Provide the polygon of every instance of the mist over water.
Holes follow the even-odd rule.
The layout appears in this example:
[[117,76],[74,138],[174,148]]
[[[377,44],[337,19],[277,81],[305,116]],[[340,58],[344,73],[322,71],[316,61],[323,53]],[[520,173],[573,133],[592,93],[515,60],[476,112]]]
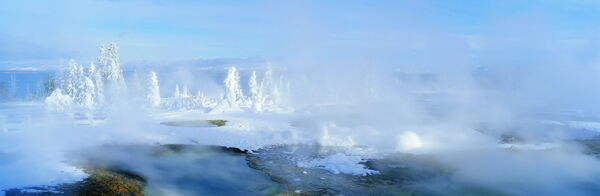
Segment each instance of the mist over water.
[[[322,2],[313,1],[291,2],[267,1],[248,5],[210,4],[215,9],[221,11],[239,11],[230,15],[216,14],[217,22],[199,27],[238,32],[244,36],[227,34],[232,41],[216,38],[222,45],[181,32],[161,32],[189,38],[191,43],[205,43],[207,48],[197,49],[178,38],[167,44],[126,35],[114,38],[120,45],[102,45],[98,57],[86,53],[75,61],[54,66],[61,68],[42,71],[22,71],[13,69],[0,73],[0,99],[7,109],[0,110],[1,120],[0,171],[7,172],[21,160],[31,163],[48,159],[52,166],[33,165],[41,170],[57,170],[67,151],[97,154],[98,158],[146,175],[151,183],[163,183],[174,188],[179,181],[161,177],[188,178],[187,174],[164,172],[181,167],[202,174],[197,155],[169,161],[150,157],[145,151],[121,154],[96,147],[107,144],[132,145],[182,144],[227,146],[257,152],[259,163],[272,175],[303,171],[301,166],[340,173],[344,179],[365,179],[351,175],[387,177],[386,171],[403,168],[440,172],[425,180],[419,178],[402,187],[417,193],[438,195],[485,194],[514,195],[594,195],[599,193],[600,162],[594,150],[599,130],[600,68],[598,62],[596,24],[592,19],[599,4],[593,2],[489,1],[459,3],[403,1],[382,2],[340,1]],[[135,5],[145,10],[135,16],[143,18],[147,12],[162,10],[169,20],[201,18],[196,13],[203,4],[188,2],[161,2],[118,1],[97,3],[102,6]],[[0,180],[0,189],[58,181],[23,171],[27,176],[16,180]],[[241,54],[234,58],[197,58],[204,56],[201,52],[211,50]],[[202,127],[162,126],[162,122],[201,122]],[[259,158],[292,165],[290,170],[281,170]],[[176,23],[195,31],[199,23],[182,20]],[[241,165],[248,160],[226,157],[223,162]],[[228,120],[223,127],[212,126],[205,120]],[[148,47],[144,48],[152,57],[136,52],[146,40]],[[128,165],[130,160],[146,160],[146,165]],[[96,42],[105,36],[82,39],[82,43]],[[252,21],[232,22],[244,16],[251,16]],[[209,173],[216,178],[231,174],[219,172]],[[99,71],[88,68],[88,62],[96,63]],[[216,163],[211,159],[203,159],[209,168]],[[69,41],[64,47],[68,50],[76,45]],[[74,175],[86,176],[69,166]],[[240,168],[239,173],[258,173]],[[58,59],[44,59],[50,65]],[[50,81],[56,82],[56,87],[47,87]],[[185,189],[170,194],[186,194]],[[323,152],[329,147],[341,150]],[[198,183],[215,183],[196,179]],[[209,189],[188,193],[198,194]]]
[[[587,190],[597,185],[597,159],[585,155],[579,145],[572,142],[578,130],[548,126],[545,121],[594,121],[598,119],[596,99],[598,84],[597,52],[592,52],[597,39],[589,34],[595,31],[570,26],[560,21],[550,10],[534,9],[509,14],[492,11],[475,24],[461,25],[442,19],[446,14],[427,12],[439,4],[431,3],[379,3],[343,9],[342,14],[359,15],[364,21],[353,18],[318,18],[335,6],[309,3],[294,6],[305,10],[290,13],[289,24],[300,24],[289,28],[290,43],[281,63],[286,66],[293,88],[292,103],[311,108],[316,125],[306,126],[302,134],[315,137],[324,144],[337,145],[366,145],[382,151],[399,151],[409,153],[434,153],[446,167],[456,171],[456,179],[469,184],[493,188],[510,195],[545,194],[565,194],[582,195],[593,194]],[[554,143],[558,147],[534,152],[497,148],[502,135],[513,135],[533,144]],[[390,6],[402,13],[393,17],[386,16],[386,12],[377,9]],[[487,2],[489,10],[500,3]],[[413,139],[405,139],[407,133],[418,136]],[[575,28],[577,32],[569,32],[569,27]]]

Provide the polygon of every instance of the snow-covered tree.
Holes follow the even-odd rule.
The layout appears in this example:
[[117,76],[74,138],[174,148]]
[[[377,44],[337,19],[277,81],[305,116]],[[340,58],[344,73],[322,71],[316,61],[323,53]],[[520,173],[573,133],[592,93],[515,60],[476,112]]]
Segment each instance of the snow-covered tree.
[[242,91],[240,85],[240,77],[238,72],[235,67],[228,67],[228,73],[224,81],[225,89],[225,98],[218,99],[220,100],[210,112],[213,113],[218,113],[233,112],[242,111],[239,105],[243,105],[246,99],[245,99]]
[[77,72],[78,66],[75,60],[71,59],[68,64],[68,68],[66,72],[66,74],[64,74],[63,79],[61,83],[61,88],[64,89],[66,95],[68,95],[71,97],[76,97],[74,96],[78,93],[77,90],[76,85],[77,81],[76,80],[78,79]]
[[77,63],[73,60],[70,60],[69,63],[68,68],[61,81],[61,88],[65,90],[65,94],[71,97],[73,103],[77,105],[83,106],[87,108],[91,108],[95,103],[95,98],[97,93],[94,82],[90,77],[90,73],[94,71],[95,67],[91,66],[87,73],[84,70],[83,65]]
[[51,110],[52,111],[63,112],[71,109],[73,103],[71,97],[65,94],[64,95],[62,91],[60,88],[56,88],[47,98],[46,96],[45,102],[47,109]]
[[[105,45],[101,45],[99,51],[99,55],[97,59],[98,66],[97,71],[100,75],[103,81],[102,88],[98,88],[98,91],[102,91],[101,95],[105,96],[102,100],[103,104],[107,99],[107,102],[115,103],[115,101],[120,102],[127,88],[119,60],[118,51],[118,46],[114,43],[112,43],[107,46]],[[96,83],[98,81],[93,81]]]
[[187,86],[184,86],[183,89],[182,94],[181,92],[180,97],[184,98],[188,98],[191,97],[191,93],[190,95],[189,90]]
[[94,78],[92,76],[96,75],[97,71],[97,69],[94,63],[92,61],[88,67],[88,75],[90,78]]
[[106,54],[108,58],[107,59],[106,78],[108,81],[112,81],[117,83],[119,84],[123,84],[124,82],[124,78],[122,74],[122,70],[120,66],[119,58],[118,53],[118,48],[115,42],[109,44]]
[[262,84],[260,87],[257,81],[256,71],[252,71],[252,73],[249,82],[250,99],[249,97],[252,109],[257,112],[262,112],[263,109],[264,99]]
[[150,74],[150,78],[149,83],[147,97],[146,97],[151,107],[156,108],[160,106],[161,102],[161,100],[159,86],[157,77],[156,72],[151,72]]
[[274,107],[277,103],[277,96],[279,95],[278,88],[276,84],[273,79],[273,74],[272,67],[269,65],[266,70],[264,76],[262,83],[262,86],[265,92],[265,105],[270,107]]
[[104,45],[102,43],[99,48],[99,54],[97,58],[98,68],[98,72],[104,79],[107,74],[109,68],[108,67],[107,51]]
[[181,96],[179,85],[176,85],[175,90],[173,96],[173,97],[178,98]]
[[273,75],[273,70],[270,64],[269,64],[266,71],[265,71],[263,79],[260,86],[261,88],[263,97],[262,106],[264,110],[273,111],[280,111],[285,108],[282,108],[284,102],[285,96],[289,96],[290,92],[289,87],[289,83],[284,78],[280,76],[276,82]]
[[250,98],[253,99],[258,96],[259,88],[257,80],[256,71],[252,71],[249,81],[249,88]]
[[236,68],[235,67],[231,67],[228,69],[228,73],[226,78],[224,82],[226,89],[226,99],[232,104],[239,104],[244,101],[244,96],[240,86],[240,77],[238,72]]
[[94,85],[95,88],[94,97],[93,96],[96,105],[99,106],[103,105],[105,99],[104,94],[104,82],[102,78],[100,70],[96,68],[95,64],[92,62],[89,67],[88,70],[88,76],[92,81]]
[[86,83],[87,83],[85,73],[81,64],[76,64],[76,68],[75,77],[73,81],[75,86],[76,92],[72,97],[74,98],[75,103],[79,104],[80,105],[84,105],[86,93],[88,93]]
[[126,88],[126,86],[119,60],[118,51],[118,46],[114,42],[106,46],[101,44],[99,51],[100,53],[97,59],[99,68],[99,72],[104,82],[103,88],[106,91],[115,95],[110,96],[120,96],[119,94],[123,92]]
[[94,83],[91,79],[86,76],[84,76],[83,81],[83,85],[81,91],[81,102],[80,104],[85,107],[90,109],[94,107],[95,103],[95,99],[94,101],[95,96],[95,92],[96,92]]
[[68,64],[68,68],[60,75],[57,81],[57,88],[60,88],[62,93],[70,97],[73,104],[87,108],[92,108],[104,105],[106,97],[121,98],[122,93],[126,88],[122,71],[120,67],[118,53],[118,49],[115,43],[111,43],[108,47],[104,45],[100,46],[100,53],[97,59],[97,64],[92,63],[85,69],[83,65],[79,64],[74,60],[70,60]]

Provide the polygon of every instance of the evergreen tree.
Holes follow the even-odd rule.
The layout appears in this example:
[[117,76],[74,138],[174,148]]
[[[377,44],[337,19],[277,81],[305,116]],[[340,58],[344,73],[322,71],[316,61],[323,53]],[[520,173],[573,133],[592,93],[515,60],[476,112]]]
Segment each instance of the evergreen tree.
[[98,70],[97,72],[103,77],[101,78],[106,78],[109,69],[108,67],[107,52],[105,47],[102,43],[99,48],[99,54],[97,58]]
[[98,88],[104,96],[103,100],[107,99],[111,102],[116,101],[120,101],[119,97],[123,96],[127,87],[123,76],[123,72],[120,65],[118,54],[118,46],[114,43],[112,43],[107,46],[100,46],[100,53],[98,57],[98,64],[100,67],[103,84],[102,83],[102,88]]
[[183,87],[183,91],[180,96],[180,97],[187,98],[191,97],[190,92],[189,94],[189,90],[187,86],[185,86]]
[[94,107],[95,99],[94,101],[95,96],[94,95],[96,91],[95,92],[95,87],[94,83],[89,77],[85,76],[84,76],[83,80],[82,84],[83,83],[81,91],[81,105],[87,108],[92,108]]
[[260,87],[257,81],[256,71],[252,71],[252,73],[249,82],[249,87],[250,95],[249,102],[250,102],[253,109],[257,112],[262,112],[263,108],[262,110],[264,99],[262,84]]
[[98,69],[93,62],[89,64],[88,73],[88,78],[91,79],[95,88],[94,89],[93,98],[95,102],[95,105],[99,106],[103,105],[105,99],[104,96],[104,83],[102,79],[101,73],[101,69]]
[[110,81],[114,82],[120,85],[124,84],[124,79],[120,65],[118,54],[118,49],[117,45],[114,42],[110,44],[109,45],[107,49],[107,67],[108,65],[106,78],[109,82]]
[[160,106],[161,102],[160,91],[157,76],[155,72],[151,72],[150,75],[149,85],[148,90],[147,99],[151,107],[156,108],[157,108]]
[[175,90],[173,96],[173,97],[178,98],[181,96],[180,89],[179,90],[179,85],[176,85]]
[[228,73],[226,78],[224,82],[226,89],[226,98],[230,103],[231,104],[235,104],[237,105],[243,102],[244,98],[244,96],[240,86],[240,77],[238,72],[236,68],[235,67],[231,67],[228,69]]
[[72,60],[69,60],[67,73],[65,74],[64,79],[62,83],[62,89],[64,89],[64,93],[69,96],[73,98],[75,98],[78,92],[77,91],[76,82],[77,84],[77,65],[75,61],[76,60],[70,59]]

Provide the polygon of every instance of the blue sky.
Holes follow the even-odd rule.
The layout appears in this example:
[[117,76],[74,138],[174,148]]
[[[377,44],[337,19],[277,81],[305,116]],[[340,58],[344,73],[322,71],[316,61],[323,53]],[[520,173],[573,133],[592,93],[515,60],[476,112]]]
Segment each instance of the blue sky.
[[309,1],[296,2],[286,1],[253,1],[121,0],[62,0],[48,1],[24,0],[20,1],[0,0],[0,64],[3,68],[19,66],[51,66],[72,58],[82,61],[91,61],[96,54],[98,43],[114,41],[120,44],[122,61],[157,60],[176,60],[202,58],[241,58],[250,57],[304,59],[335,61],[359,54],[379,62],[389,62],[399,58],[409,59],[410,63],[432,63],[424,57],[457,52],[454,56],[465,56],[464,51],[477,58],[479,53],[505,47],[533,54],[540,50],[544,50],[543,43],[562,41],[570,42],[572,48],[596,48],[600,22],[600,3],[591,0],[549,1],[484,1],[359,1],[355,0]]

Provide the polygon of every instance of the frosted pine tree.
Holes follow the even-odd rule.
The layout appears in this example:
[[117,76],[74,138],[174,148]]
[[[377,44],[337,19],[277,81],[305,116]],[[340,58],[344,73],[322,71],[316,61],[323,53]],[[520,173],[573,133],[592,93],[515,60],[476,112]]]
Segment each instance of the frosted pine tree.
[[118,54],[118,49],[117,45],[114,42],[110,44],[109,45],[107,49],[107,54],[106,54],[108,58],[107,60],[107,64],[108,68],[107,67],[106,80],[111,81],[115,82],[120,85],[124,83],[124,79],[120,65]]
[[127,88],[120,65],[118,54],[118,46],[114,43],[110,43],[108,47],[102,46],[99,58],[99,64],[102,64],[101,70],[103,70],[102,73],[104,84],[103,88],[105,97],[107,101],[113,104],[119,103],[124,104],[123,99],[118,98],[124,96],[125,92]]
[[151,107],[156,108],[157,108],[160,106],[161,102],[159,86],[157,76],[155,72],[151,72],[150,75],[150,79],[148,89],[148,93],[146,97]]
[[240,76],[235,67],[228,68],[228,73],[224,81],[225,89],[225,98],[221,97],[215,107],[209,112],[214,113],[219,113],[234,112],[241,111],[239,105],[244,103],[244,98],[243,93],[240,86]]
[[97,72],[105,79],[109,69],[108,65],[107,54],[107,52],[105,47],[102,43],[99,49],[99,54],[97,58],[98,67],[98,71]]
[[183,90],[180,96],[180,97],[184,98],[188,98],[191,97],[191,93],[190,95],[189,90],[187,86],[185,86],[184,85]]
[[[88,78],[84,70],[83,66],[79,64],[74,60],[71,59],[68,64],[68,69],[63,73],[59,84],[62,89],[64,89],[64,93],[69,96],[72,100],[73,104],[79,105],[84,106],[90,105],[89,104],[86,99],[94,96],[94,88],[92,82],[92,86],[88,86],[86,79]],[[89,92],[90,88],[93,92]],[[90,93],[89,95],[85,93]]]
[[273,70],[270,64],[268,66],[261,84],[264,94],[263,109],[271,111],[281,110],[281,107],[284,101],[284,96],[283,98],[284,93],[288,92],[284,88],[282,93],[282,87],[287,87],[287,83],[284,81],[283,77],[279,77],[279,80],[275,81],[273,78]]
[[88,76],[92,81],[94,85],[95,89],[94,96],[95,105],[99,106],[103,105],[105,99],[104,96],[104,82],[103,82],[100,70],[96,68],[95,64],[92,62],[89,67],[88,70]]
[[74,80],[73,80],[76,91],[75,95],[74,96],[75,102],[80,105],[85,105],[85,93],[87,93],[86,78],[85,73],[81,64],[76,64],[75,69],[76,67],[75,73]]
[[253,99],[258,96],[258,92],[259,88],[257,81],[256,71],[252,71],[249,81],[249,87],[250,99]]
[[[93,63],[91,63],[86,71],[83,66],[72,60],[69,61],[67,70],[60,75],[59,83],[58,85],[66,95],[72,98],[73,105],[74,104],[88,108],[103,105],[106,97],[111,97],[105,95],[105,89],[110,89],[113,93],[109,95],[117,98],[126,87],[120,66],[116,44],[112,43],[108,47],[100,46],[100,54],[97,59],[98,67]],[[111,88],[106,88],[107,85]]]
[[226,89],[226,99],[232,104],[239,104],[243,102],[244,96],[240,86],[240,77],[238,72],[236,68],[235,67],[231,67],[228,69],[228,73],[226,78],[224,82]]
[[250,95],[249,100],[254,111],[258,112],[262,112],[264,99],[262,87],[258,84],[257,80],[256,71],[252,71],[252,73],[249,82],[249,87]]
[[72,98],[74,98],[78,92],[77,91],[76,85],[77,73],[77,64],[74,59],[70,59],[68,64],[68,68],[65,74],[63,74],[63,78],[61,82],[62,89],[64,89],[64,93]]
[[81,91],[81,105],[85,107],[90,109],[94,107],[95,100],[94,102],[95,87],[94,82],[89,78],[85,76],[84,75],[83,82],[83,87]]
[[179,85],[176,85],[175,90],[173,96],[173,97],[178,98],[181,96]]
[[88,77],[93,78],[94,74],[95,76],[97,72],[97,69],[94,63],[93,62],[88,66],[87,75]]
[[265,104],[269,106],[271,106],[275,105],[275,100],[274,96],[277,92],[276,88],[275,83],[273,80],[273,74],[271,65],[269,64],[266,71],[265,72],[264,77],[262,82],[262,86],[265,92]]

